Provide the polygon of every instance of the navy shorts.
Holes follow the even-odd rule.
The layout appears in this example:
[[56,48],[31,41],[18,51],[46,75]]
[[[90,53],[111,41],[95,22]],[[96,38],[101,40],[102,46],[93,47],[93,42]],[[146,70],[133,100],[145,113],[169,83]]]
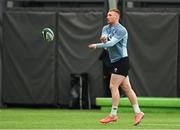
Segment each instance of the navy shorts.
[[115,74],[122,75],[126,77],[128,75],[129,67],[129,62],[128,57],[123,57],[125,58],[122,58],[119,60],[113,63],[112,64],[112,68],[111,72]]

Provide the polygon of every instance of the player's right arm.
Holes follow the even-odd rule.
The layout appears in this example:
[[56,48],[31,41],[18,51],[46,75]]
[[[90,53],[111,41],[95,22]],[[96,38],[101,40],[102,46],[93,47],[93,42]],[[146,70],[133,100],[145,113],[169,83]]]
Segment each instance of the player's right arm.
[[103,43],[107,42],[108,39],[107,26],[104,26],[102,30],[101,37],[100,36],[100,41]]

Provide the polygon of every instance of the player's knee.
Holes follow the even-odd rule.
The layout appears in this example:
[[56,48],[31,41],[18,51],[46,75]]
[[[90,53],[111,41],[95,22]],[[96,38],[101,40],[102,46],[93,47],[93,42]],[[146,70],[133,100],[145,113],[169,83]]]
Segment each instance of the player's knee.
[[109,88],[111,89],[109,90],[114,90],[118,88],[113,84],[110,84]]
[[131,90],[131,86],[130,88],[129,84],[123,84],[123,89],[125,92],[126,93],[130,92]]
[[113,88],[113,84],[109,84],[111,85],[109,87],[111,91]]

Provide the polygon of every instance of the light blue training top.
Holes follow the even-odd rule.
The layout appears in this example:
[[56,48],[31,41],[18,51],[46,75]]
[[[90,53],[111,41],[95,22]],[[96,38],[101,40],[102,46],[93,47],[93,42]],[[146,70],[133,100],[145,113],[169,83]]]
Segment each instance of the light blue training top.
[[102,36],[105,36],[109,39],[104,43],[96,43],[97,46],[95,47],[100,48],[107,48],[107,50],[108,50],[111,63],[115,62],[119,60],[124,57],[127,57],[128,56],[127,49],[127,45],[128,33],[125,27],[123,26],[119,23],[118,23],[114,25],[105,25],[102,30]]

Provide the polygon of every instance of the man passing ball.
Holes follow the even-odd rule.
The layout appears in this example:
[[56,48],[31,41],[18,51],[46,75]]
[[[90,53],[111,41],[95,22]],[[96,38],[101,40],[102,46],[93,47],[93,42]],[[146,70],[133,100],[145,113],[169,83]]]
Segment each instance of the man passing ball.
[[138,125],[141,121],[144,116],[144,114],[140,109],[138,103],[137,97],[134,91],[131,86],[128,75],[129,65],[128,55],[127,51],[127,47],[128,33],[125,27],[123,26],[119,23],[120,17],[120,11],[117,9],[111,9],[107,14],[107,19],[108,25],[105,25],[102,30],[102,34],[100,38],[101,42],[102,43],[93,43],[89,45],[88,46],[88,47],[93,49],[100,48],[107,48],[112,66],[113,66],[113,71],[112,69],[111,74],[110,84],[109,86],[111,91],[112,99],[112,108],[110,114],[104,118],[99,121],[102,123],[108,123],[113,121],[117,121],[118,118],[117,113],[119,103],[120,99],[119,87],[121,87],[124,91],[126,95],[129,99],[133,108],[135,115],[135,120],[134,125]]

